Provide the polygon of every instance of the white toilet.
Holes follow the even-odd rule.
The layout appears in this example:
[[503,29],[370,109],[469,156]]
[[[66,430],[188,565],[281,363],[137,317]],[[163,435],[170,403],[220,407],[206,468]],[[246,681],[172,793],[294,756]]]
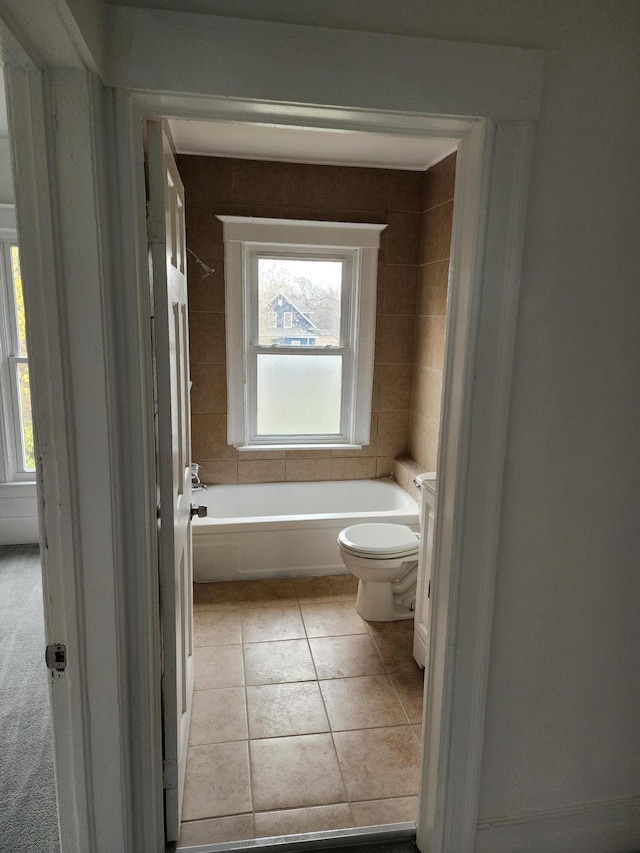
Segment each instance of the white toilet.
[[406,525],[389,523],[363,523],[344,528],[338,535],[338,543],[342,559],[349,572],[359,579],[356,608],[361,617],[368,621],[391,621],[412,618],[414,614],[418,565],[419,535]]

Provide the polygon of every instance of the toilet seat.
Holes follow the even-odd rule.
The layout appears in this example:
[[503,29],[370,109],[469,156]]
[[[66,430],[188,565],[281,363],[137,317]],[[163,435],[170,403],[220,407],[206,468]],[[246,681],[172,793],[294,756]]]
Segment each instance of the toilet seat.
[[418,554],[419,545],[419,535],[406,525],[387,523],[363,523],[348,527],[341,531],[338,537],[339,545],[348,553],[370,559],[388,559],[408,557]]

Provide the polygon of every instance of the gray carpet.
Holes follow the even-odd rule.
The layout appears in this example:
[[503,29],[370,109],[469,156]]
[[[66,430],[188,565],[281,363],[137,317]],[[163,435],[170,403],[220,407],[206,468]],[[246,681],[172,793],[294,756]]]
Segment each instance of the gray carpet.
[[37,546],[0,546],[0,853],[59,853],[59,840],[56,807],[51,729],[46,667],[44,661],[44,628],[40,560]]

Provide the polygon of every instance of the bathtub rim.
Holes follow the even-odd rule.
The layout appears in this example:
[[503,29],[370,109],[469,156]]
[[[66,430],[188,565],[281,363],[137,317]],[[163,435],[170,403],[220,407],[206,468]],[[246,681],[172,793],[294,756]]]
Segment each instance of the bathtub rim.
[[[357,480],[311,481],[277,481],[273,483],[265,483],[219,484],[227,488],[251,488],[255,486],[270,486],[280,489],[287,486],[300,485],[313,488],[355,483],[377,483],[389,485],[395,494],[401,494],[404,500],[402,505],[387,509],[372,508],[364,511],[349,510],[338,512],[292,513],[273,515],[247,515],[194,517],[192,523],[192,535],[196,537],[204,535],[212,529],[219,530],[226,525],[236,528],[246,525],[245,530],[258,529],[264,525],[283,526],[278,529],[300,525],[303,520],[313,521],[315,526],[329,526],[338,519],[354,519],[355,524],[361,519],[377,516],[388,518],[419,518],[419,503],[395,481],[388,478],[362,478]],[[217,486],[209,486],[213,490]],[[412,523],[399,521],[397,523]],[[203,492],[197,491],[198,496]]]

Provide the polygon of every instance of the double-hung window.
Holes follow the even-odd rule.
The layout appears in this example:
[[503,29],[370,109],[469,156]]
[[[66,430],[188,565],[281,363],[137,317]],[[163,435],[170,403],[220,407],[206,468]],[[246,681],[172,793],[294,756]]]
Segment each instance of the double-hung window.
[[1,241],[0,246],[0,303],[2,362],[1,368],[3,392],[2,396],[5,480],[33,480],[35,468],[33,427],[31,409],[29,374],[25,328],[25,316],[18,244],[13,241]]
[[224,224],[227,329],[228,443],[243,449],[271,447],[358,447],[369,442],[375,331],[377,262],[380,233],[385,225],[245,218],[220,216]]

